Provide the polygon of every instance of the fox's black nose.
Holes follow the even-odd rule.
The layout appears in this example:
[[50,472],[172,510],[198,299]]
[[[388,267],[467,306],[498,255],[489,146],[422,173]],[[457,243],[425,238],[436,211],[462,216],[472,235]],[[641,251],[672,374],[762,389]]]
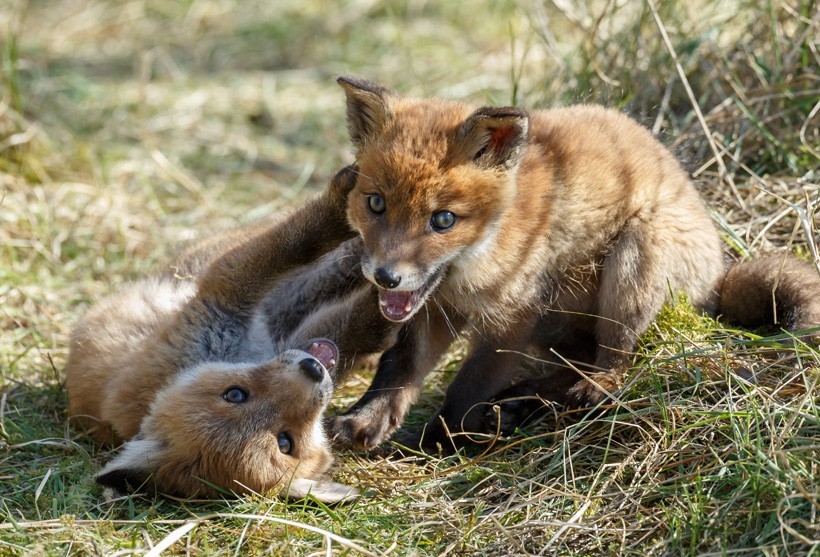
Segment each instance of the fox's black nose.
[[390,289],[397,287],[401,281],[401,276],[392,269],[388,267],[378,267],[374,273],[374,279],[379,286]]
[[302,371],[304,371],[307,376],[308,377],[316,382],[320,382],[325,376],[325,370],[316,358],[305,358],[298,363],[298,365]]

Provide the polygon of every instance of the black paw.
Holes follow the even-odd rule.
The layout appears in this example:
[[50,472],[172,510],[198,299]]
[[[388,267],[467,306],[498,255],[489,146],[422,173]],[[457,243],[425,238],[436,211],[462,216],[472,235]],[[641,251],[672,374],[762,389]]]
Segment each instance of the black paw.
[[556,405],[564,402],[567,387],[564,383],[547,378],[541,378],[524,381],[513,385],[497,394],[486,407],[483,413],[482,422],[483,430],[487,433],[508,436],[514,433],[518,428],[538,420],[551,413],[555,413]]
[[452,431],[443,419],[439,413],[429,420],[429,421],[413,441],[413,449],[417,448],[426,454],[433,455],[448,456],[454,454],[464,443],[463,435],[459,435],[456,431]]
[[411,451],[418,452],[433,456],[447,457],[453,455],[461,449],[482,440],[486,437],[475,424],[468,428],[472,433],[463,432],[457,427],[451,426],[449,421],[443,418],[441,414],[436,414],[420,431],[404,435],[397,442]]
[[548,412],[548,404],[536,397],[510,399],[500,398],[496,400],[485,410],[482,423],[484,431],[489,434],[498,434],[502,436],[512,435],[517,429],[528,423],[535,421]]

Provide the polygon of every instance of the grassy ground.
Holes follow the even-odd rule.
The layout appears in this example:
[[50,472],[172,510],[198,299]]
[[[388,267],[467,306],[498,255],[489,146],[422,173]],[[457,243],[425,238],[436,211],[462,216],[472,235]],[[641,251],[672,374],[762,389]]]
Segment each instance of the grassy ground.
[[[556,412],[515,437],[499,450],[418,464],[350,453],[339,454],[335,476],[358,484],[368,495],[353,505],[334,508],[260,497],[208,503],[126,498],[104,503],[92,477],[110,455],[67,428],[62,373],[71,326],[92,302],[127,280],[144,276],[181,242],[297,205],[351,157],[344,124],[343,94],[332,78],[339,73],[361,74],[403,92],[537,106],[597,101],[629,111],[671,146],[694,174],[735,256],[789,248],[818,264],[819,135],[818,5],[814,0],[699,2],[600,0],[586,4],[558,1],[393,2],[381,0],[318,1],[0,0],[0,554],[127,554],[166,549],[167,554],[336,554],[807,555],[820,553],[820,415],[818,351],[784,336],[737,330],[697,315],[683,300],[666,310],[645,338],[620,405],[604,417],[577,420]],[[436,405],[459,357],[456,352],[432,377],[408,427],[422,423]],[[365,389],[369,377],[363,375],[341,389],[336,407],[345,408]]]

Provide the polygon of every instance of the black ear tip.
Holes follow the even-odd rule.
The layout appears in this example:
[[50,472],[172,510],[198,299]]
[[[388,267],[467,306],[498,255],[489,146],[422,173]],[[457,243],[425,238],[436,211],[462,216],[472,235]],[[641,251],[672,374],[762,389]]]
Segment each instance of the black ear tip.
[[348,75],[342,75],[337,77],[336,81],[339,85],[351,87],[358,89],[364,89],[369,90],[375,85],[367,80],[356,76]]
[[337,77],[336,82],[343,87],[347,89],[353,89],[373,94],[379,96],[390,93],[389,90],[371,81],[356,76],[342,75]]

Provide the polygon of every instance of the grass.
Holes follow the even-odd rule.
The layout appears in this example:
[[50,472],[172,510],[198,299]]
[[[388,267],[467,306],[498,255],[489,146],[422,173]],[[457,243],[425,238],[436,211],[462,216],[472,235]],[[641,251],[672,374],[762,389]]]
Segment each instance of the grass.
[[[351,157],[345,130],[343,96],[332,77],[343,72],[367,76],[402,92],[539,106],[595,101],[626,110],[656,132],[692,171],[735,256],[787,248],[818,264],[818,36],[819,8],[814,0],[708,3],[597,1],[579,5],[531,0],[462,2],[310,1],[1,1],[0,13],[0,415],[0,554],[139,554],[167,547],[164,554],[328,554],[815,555],[820,551],[820,417],[818,349],[770,331],[742,331],[696,314],[683,299],[666,309],[645,337],[621,400],[606,416],[579,418],[555,411],[486,454],[475,450],[448,460],[397,461],[347,452],[339,453],[334,475],[360,486],[368,496],[352,505],[330,508],[314,502],[285,503],[265,496],[205,503],[131,497],[106,502],[92,477],[110,455],[67,427],[62,373],[70,328],[89,305],[121,283],[145,275],[182,242],[296,206]],[[432,376],[406,427],[417,427],[433,412],[459,358],[457,353]],[[365,389],[369,377],[363,373],[339,390],[336,407],[343,410]]]

